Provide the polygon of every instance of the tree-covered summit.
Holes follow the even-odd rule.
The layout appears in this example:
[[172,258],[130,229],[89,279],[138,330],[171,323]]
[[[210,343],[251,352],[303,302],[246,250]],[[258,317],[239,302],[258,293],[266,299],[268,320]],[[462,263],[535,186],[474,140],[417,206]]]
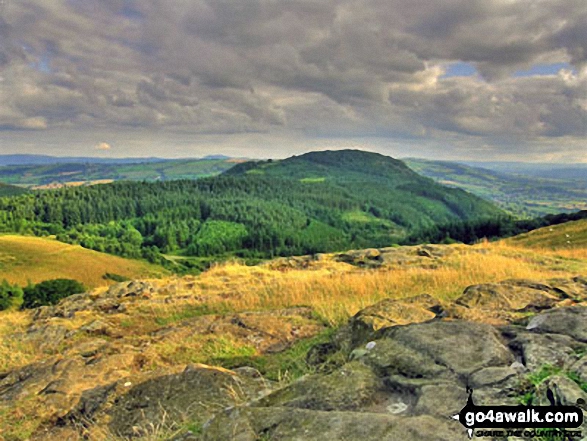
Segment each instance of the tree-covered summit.
[[366,173],[390,180],[421,177],[409,169],[403,162],[381,154],[358,150],[336,150],[334,151],[321,151],[311,152],[298,156],[293,156],[282,160],[252,161],[239,164],[225,172],[225,174],[234,175],[251,173],[275,176],[304,178],[313,173],[321,173],[335,180],[347,180],[355,174],[362,175]]
[[353,150],[312,152],[283,160],[244,163],[219,176],[192,181],[186,180],[163,182],[117,182],[112,184],[43,191],[10,198],[0,198],[0,230],[24,233],[55,234],[61,240],[89,248],[130,257],[145,257],[151,260],[160,259],[161,253],[185,256],[214,257],[230,255],[264,257],[332,251],[354,248],[387,246],[400,241],[414,231],[453,221],[463,221],[500,216],[502,212],[489,203],[462,190],[447,188],[413,172],[400,161],[378,154]]

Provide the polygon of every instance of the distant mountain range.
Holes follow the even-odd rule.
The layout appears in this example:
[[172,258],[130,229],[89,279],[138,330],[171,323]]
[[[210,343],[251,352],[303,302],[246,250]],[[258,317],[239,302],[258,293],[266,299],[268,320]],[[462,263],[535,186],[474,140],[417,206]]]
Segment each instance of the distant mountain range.
[[[492,202],[513,214],[523,217],[541,216],[545,214],[587,209],[587,164],[556,164],[509,162],[451,162],[409,158],[404,160],[413,170],[442,184],[463,189]],[[197,179],[221,174],[244,160],[221,155],[209,155],[201,159],[128,158],[57,157],[38,155],[0,155],[0,179],[0,183],[35,189],[51,189],[67,186],[89,185],[123,180],[136,181],[166,181],[182,179]],[[0,195],[9,195],[24,190],[5,187],[0,190]],[[266,169],[251,169],[250,173],[267,173]],[[287,160],[286,164],[295,161],[295,157]],[[242,169],[237,167],[233,173]],[[272,161],[275,165],[281,161]]]
[[90,157],[64,157],[41,155],[17,154],[11,155],[0,155],[0,166],[19,165],[39,165],[60,164],[69,163],[106,164],[126,164],[147,163],[168,161],[166,159],[153,157],[143,158],[112,158]]
[[550,179],[573,180],[578,180],[583,181],[587,186],[587,163],[536,163],[514,162],[481,162],[455,161],[477,168],[484,168],[489,170],[511,174],[525,175],[535,177]]
[[[78,164],[129,164],[152,163],[175,161],[178,159],[173,159],[154,157],[107,158],[99,157],[68,157],[41,155],[16,154],[10,155],[0,155],[0,166],[19,165],[38,165],[61,164],[73,163]],[[218,154],[216,155],[209,155],[199,159],[208,160],[210,159],[221,160],[231,159],[227,156]],[[181,160],[193,160],[197,158],[186,158]]]
[[[222,155],[211,155],[201,159],[178,159],[174,160],[157,158],[140,158],[118,159],[114,160],[101,158],[77,158],[72,162],[59,162],[71,158],[39,157],[32,157],[32,162],[45,161],[47,163],[37,164],[33,163],[17,165],[10,165],[0,166],[0,182],[29,187],[37,189],[56,188],[67,185],[79,185],[101,183],[123,180],[142,181],[149,181],[187,179],[193,179],[220,174],[241,160],[237,159],[231,159]],[[13,160],[4,157],[5,161],[26,161],[23,155]]]

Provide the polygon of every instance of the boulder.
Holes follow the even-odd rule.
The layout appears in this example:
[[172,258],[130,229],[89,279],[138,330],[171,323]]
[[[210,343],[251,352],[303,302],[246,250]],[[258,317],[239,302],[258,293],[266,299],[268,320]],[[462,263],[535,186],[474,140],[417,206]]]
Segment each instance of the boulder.
[[335,341],[340,348],[346,350],[372,339],[378,330],[395,326],[428,321],[436,317],[443,309],[439,302],[427,293],[417,296],[401,299],[385,299],[360,311],[350,319],[348,324],[340,328],[335,337]]
[[201,441],[257,441],[261,439],[273,439],[283,441],[307,441],[324,440],[353,441],[357,440],[368,441],[422,441],[444,441],[448,440],[461,441],[469,440],[466,433],[458,422],[429,416],[420,416],[405,418],[397,416],[365,412],[330,412],[279,407],[261,408],[252,408],[242,407],[220,412],[205,428]]
[[467,376],[482,368],[497,366],[509,366],[514,360],[514,356],[503,343],[500,335],[494,327],[479,323],[456,321],[439,321],[389,328],[382,331],[381,336],[396,341],[417,352],[432,358],[436,363],[446,367],[460,377]]
[[220,368],[201,365],[190,365],[182,373],[154,378],[131,388],[127,393],[117,398],[109,411],[111,418],[109,426],[111,433],[121,437],[147,436],[153,428],[160,427],[166,423],[179,427],[185,421],[204,423],[216,413],[227,407],[258,398],[267,393],[269,384],[261,378],[252,378],[247,375],[239,375],[235,372]]
[[560,334],[569,336],[576,340],[587,343],[587,308],[565,307],[567,308],[557,308],[534,317],[527,326],[526,329],[536,333],[541,333]]
[[577,341],[568,336],[559,334],[537,334],[518,327],[516,328],[505,328],[501,331],[509,337],[509,347],[519,356],[519,361],[523,363],[526,368],[531,371],[537,370],[546,363],[554,366],[563,367],[575,362],[577,358],[577,352],[586,347],[583,343]]
[[325,375],[315,375],[304,377],[288,386],[273,393],[255,403],[256,406],[269,407],[276,406],[329,411],[334,410],[347,411],[358,410],[374,402],[377,392],[383,388],[383,383],[371,369],[359,362],[351,362],[332,373]]

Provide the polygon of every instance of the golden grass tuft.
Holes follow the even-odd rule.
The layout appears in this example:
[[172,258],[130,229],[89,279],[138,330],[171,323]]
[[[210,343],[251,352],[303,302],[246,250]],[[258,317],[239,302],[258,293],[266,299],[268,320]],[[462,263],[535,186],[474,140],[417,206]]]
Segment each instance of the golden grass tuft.
[[33,344],[24,342],[19,338],[13,336],[18,333],[24,333],[31,322],[29,313],[21,311],[1,311],[0,330],[0,372],[4,371],[15,366],[21,366],[32,362],[38,358],[40,354]]

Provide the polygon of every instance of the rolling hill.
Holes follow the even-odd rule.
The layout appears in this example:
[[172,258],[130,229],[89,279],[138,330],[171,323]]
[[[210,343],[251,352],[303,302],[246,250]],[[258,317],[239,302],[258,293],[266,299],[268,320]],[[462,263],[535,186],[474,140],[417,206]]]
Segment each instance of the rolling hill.
[[511,244],[531,248],[560,250],[587,249],[587,219],[583,219],[550,226],[531,231],[511,238],[505,241]]
[[544,163],[528,162],[472,162],[466,161],[465,163],[474,167],[479,167],[499,172],[504,172],[510,174],[529,176],[549,179],[570,180],[582,181],[583,185],[587,183],[587,163],[558,163],[548,162]]
[[[39,189],[52,188],[67,185],[84,185],[109,181],[127,180],[138,181],[160,181],[179,179],[193,179],[217,175],[230,168],[239,160],[221,157],[211,157],[202,159],[192,159],[170,160],[146,158],[142,161],[138,159],[115,162],[117,160],[92,161],[82,162],[83,158],[78,161],[56,163],[52,162],[36,164],[20,165],[9,165],[0,167],[0,181],[9,184],[17,184]],[[66,160],[75,158],[63,158]]]
[[501,214],[493,205],[464,191],[437,184],[431,180],[416,174],[401,161],[380,154],[356,150],[313,152],[278,161],[271,160],[238,164],[223,174],[227,176],[257,176],[269,179],[285,179],[320,188],[325,192],[342,190],[344,194],[357,203],[362,214],[355,211],[346,215],[351,221],[362,222],[376,218],[388,220],[406,229],[419,225],[426,225],[453,220],[457,218],[464,219]]
[[[531,169],[537,172],[533,175],[516,174],[452,162],[427,160],[410,158],[404,160],[409,167],[418,173],[433,179],[439,183],[450,186],[463,189],[494,203],[503,209],[519,217],[532,217],[568,211],[587,209],[587,187],[585,182],[571,179],[555,179],[551,175],[547,178],[540,174],[541,168]],[[552,175],[560,178],[565,174]],[[519,170],[509,168],[505,170]]]
[[113,283],[104,277],[107,273],[120,275],[129,278],[151,277],[164,275],[168,272],[155,265],[85,249],[79,246],[70,245],[52,239],[35,237],[29,237],[14,235],[0,235],[0,280],[5,279],[12,283],[16,283],[23,286],[30,282],[37,283],[45,280],[59,278],[68,278],[77,280],[90,288],[106,285]]
[[27,190],[23,188],[12,185],[9,185],[0,183],[0,197],[9,196],[13,196],[23,194],[27,192]]
[[144,257],[158,262],[158,252],[208,258],[234,255],[254,258],[333,251],[354,248],[385,246],[397,243],[413,231],[449,222],[501,216],[503,212],[490,203],[459,189],[445,187],[415,173],[400,161],[378,154],[353,150],[315,152],[283,160],[241,163],[219,176],[201,179],[164,182],[118,182],[106,185],[70,188],[41,192],[31,196],[0,200],[0,229],[32,233],[43,231],[58,235],[59,240],[130,257]]

